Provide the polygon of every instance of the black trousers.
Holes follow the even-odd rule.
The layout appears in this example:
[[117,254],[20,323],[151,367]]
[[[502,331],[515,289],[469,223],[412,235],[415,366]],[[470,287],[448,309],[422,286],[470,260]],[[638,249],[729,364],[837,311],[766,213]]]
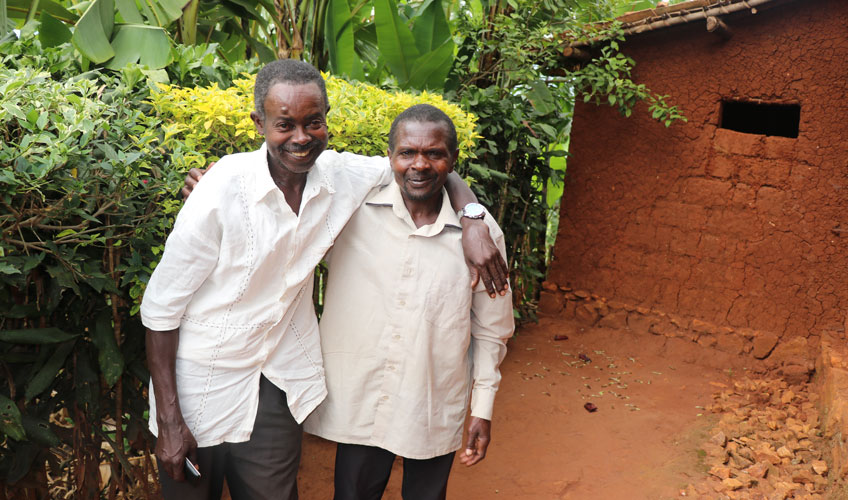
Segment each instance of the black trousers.
[[[335,500],[379,500],[382,496],[389,479],[395,455],[387,450],[375,447],[338,443],[335,464]],[[446,488],[455,452],[425,460],[419,460],[404,458],[403,467],[402,496],[404,500],[444,500],[446,496]]]
[[215,446],[198,448],[197,455],[201,478],[193,478],[186,472],[186,482],[175,482],[160,468],[160,480],[163,496],[167,500],[220,500],[225,477],[232,500],[263,500],[268,499],[297,500],[297,475],[301,451],[302,429],[291,414],[286,401],[286,394],[263,376],[260,381],[259,406],[250,440],[242,443],[223,443]]

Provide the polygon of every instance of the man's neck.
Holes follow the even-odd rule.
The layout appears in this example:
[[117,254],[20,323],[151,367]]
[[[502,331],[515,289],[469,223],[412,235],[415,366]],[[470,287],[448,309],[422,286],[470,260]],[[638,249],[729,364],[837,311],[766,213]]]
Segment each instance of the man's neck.
[[441,210],[442,200],[442,193],[440,192],[433,196],[425,200],[410,200],[401,192],[402,199],[413,221],[417,228],[427,225],[432,224],[436,221]]
[[289,170],[283,165],[276,162],[269,156],[268,161],[269,172],[271,177],[278,189],[282,191],[288,204],[294,213],[298,215],[303,192],[304,191],[308,173],[296,173]]

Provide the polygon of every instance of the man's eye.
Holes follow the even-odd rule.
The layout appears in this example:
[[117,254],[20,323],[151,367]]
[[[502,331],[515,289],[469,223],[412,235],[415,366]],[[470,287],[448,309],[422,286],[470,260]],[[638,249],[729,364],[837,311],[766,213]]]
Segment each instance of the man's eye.
[[292,128],[292,125],[288,123],[278,123],[277,126],[278,129],[283,130],[288,130]]
[[399,154],[402,156],[409,157],[413,155],[413,152],[409,151],[403,151]]

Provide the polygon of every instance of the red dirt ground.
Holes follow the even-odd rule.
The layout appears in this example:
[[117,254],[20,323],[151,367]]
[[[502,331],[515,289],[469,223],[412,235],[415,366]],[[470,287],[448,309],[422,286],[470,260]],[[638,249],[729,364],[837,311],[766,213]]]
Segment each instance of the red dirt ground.
[[[542,318],[538,324],[523,326],[509,343],[509,351],[502,367],[503,380],[497,398],[492,428],[493,438],[486,460],[468,469],[456,462],[448,487],[448,499],[484,500],[495,499],[568,499],[627,500],[680,498],[680,490],[702,478],[706,472],[697,451],[715,420],[702,409],[710,403],[717,386],[744,372],[741,361],[686,341],[656,336],[637,336],[630,332],[596,328],[583,330],[575,323],[556,318]],[[332,498],[332,467],[335,449],[332,443],[306,435],[299,481],[300,497],[307,500]],[[384,499],[400,499],[401,468],[398,459]],[[592,414],[582,406],[591,400],[599,409]],[[589,356],[591,364],[578,360],[579,353]],[[568,340],[553,341],[554,335],[568,335]]]

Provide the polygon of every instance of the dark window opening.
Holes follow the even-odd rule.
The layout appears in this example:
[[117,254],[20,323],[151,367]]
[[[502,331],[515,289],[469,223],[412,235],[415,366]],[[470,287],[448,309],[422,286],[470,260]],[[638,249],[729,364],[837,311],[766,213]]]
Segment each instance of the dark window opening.
[[779,104],[757,103],[741,101],[723,101],[721,108],[720,128],[730,129],[738,132],[770,136],[779,136],[793,138],[798,137],[801,108],[799,104]]

